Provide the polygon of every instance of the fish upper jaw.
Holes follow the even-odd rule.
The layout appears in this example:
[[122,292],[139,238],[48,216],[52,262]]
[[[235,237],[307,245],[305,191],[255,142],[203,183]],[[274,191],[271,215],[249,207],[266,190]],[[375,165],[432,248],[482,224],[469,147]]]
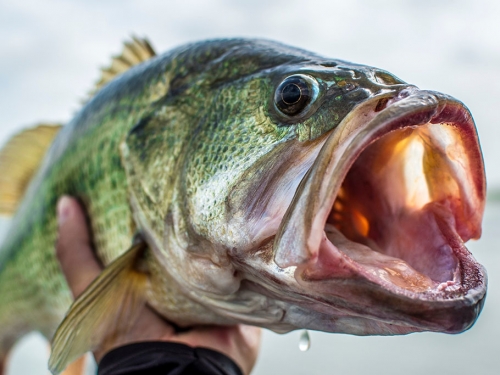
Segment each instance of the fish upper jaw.
[[463,104],[443,94],[411,88],[391,98],[371,100],[359,106],[330,134],[313,165],[301,183],[274,240],[274,261],[282,270],[293,270],[296,292],[316,300],[318,313],[326,306],[341,307],[342,313],[354,317],[364,316],[380,323],[367,325],[367,331],[351,328],[355,334],[394,334],[392,326],[404,326],[400,333],[429,330],[456,333],[469,328],[475,321],[482,307],[486,291],[486,271],[474,259],[464,245],[467,240],[480,237],[485,198],[485,179],[482,158],[472,117]]

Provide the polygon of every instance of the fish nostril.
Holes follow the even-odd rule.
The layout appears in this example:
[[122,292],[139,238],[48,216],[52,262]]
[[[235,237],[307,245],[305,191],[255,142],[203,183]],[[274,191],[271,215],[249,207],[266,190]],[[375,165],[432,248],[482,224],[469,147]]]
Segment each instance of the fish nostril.
[[389,98],[383,98],[379,100],[374,110],[375,112],[379,112],[386,108],[389,101]]
[[347,91],[351,91],[355,89],[357,87],[352,83],[346,83],[344,87],[344,90]]

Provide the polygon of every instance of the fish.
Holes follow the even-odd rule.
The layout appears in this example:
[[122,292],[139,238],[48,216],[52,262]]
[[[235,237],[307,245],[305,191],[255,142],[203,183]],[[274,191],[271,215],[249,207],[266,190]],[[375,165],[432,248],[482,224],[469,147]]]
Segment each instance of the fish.
[[[145,303],[176,326],[250,324],[282,333],[302,329],[359,335],[397,335],[428,331],[460,334],[475,323],[483,307],[487,286],[486,272],[464,245],[467,241],[480,238],[486,187],[483,159],[474,120],[467,106],[451,96],[411,85],[382,69],[326,57],[266,39],[217,39],[186,44],[158,56],[146,39],[134,38],[103,72],[101,80],[79,112],[63,127],[44,124],[14,136],[0,153],[0,211],[13,217],[0,251],[0,358],[4,358],[15,341],[34,329],[53,341],[49,369],[56,375],[79,356],[95,347],[119,325],[128,324]],[[55,206],[61,195],[77,196],[87,213],[95,251],[105,269],[78,299],[73,301],[53,251],[57,233]]]

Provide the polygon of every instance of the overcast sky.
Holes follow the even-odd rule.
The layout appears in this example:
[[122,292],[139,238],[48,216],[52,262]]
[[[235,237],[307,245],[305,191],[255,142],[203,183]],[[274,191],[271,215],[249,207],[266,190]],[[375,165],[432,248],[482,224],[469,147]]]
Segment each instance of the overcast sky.
[[475,0],[427,0],[391,1],[387,0],[297,1],[289,0],[277,1],[263,0],[241,1],[228,0],[194,1],[113,0],[109,1],[87,0],[0,0],[0,144],[16,130],[41,120],[68,121],[98,76],[98,67],[108,64],[110,54],[120,52],[122,41],[132,34],[148,36],[158,51],[162,52],[185,42],[215,37],[249,36],[275,39],[327,55],[383,68],[422,88],[438,90],[457,97],[469,106],[477,122],[484,151],[490,185],[500,186],[500,168],[494,164],[500,160],[500,128],[498,121],[500,78],[500,2]]
[[[490,186],[500,187],[500,128],[498,112],[500,108],[500,1],[462,0],[326,0],[322,1],[266,0],[185,0],[181,1],[139,0],[0,0],[0,144],[4,143],[9,136],[22,128],[41,121],[65,122],[71,118],[99,75],[98,68],[109,63],[110,55],[120,52],[122,41],[132,34],[148,37],[159,53],[186,42],[209,38],[242,36],[274,39],[329,56],[380,67],[422,88],[441,91],[461,99],[471,110],[476,120],[484,152]],[[498,366],[498,326],[487,325],[497,321],[500,303],[491,292],[490,308],[472,331],[457,338],[441,335],[417,335],[391,340],[344,338],[313,334],[313,353],[302,356],[286,336],[266,341],[264,350],[283,345],[293,345],[293,351],[261,357],[260,374],[273,373],[263,364],[312,363],[314,358],[324,355],[341,374],[366,372],[349,372],[349,360],[355,366],[370,353],[374,368],[384,369],[384,361],[394,361],[395,367],[387,366],[385,374],[410,373],[413,368],[416,374],[429,373],[452,373],[474,373],[489,374],[488,370]],[[492,225],[490,240],[481,243],[491,246],[499,242]],[[318,344],[325,337],[334,342],[333,349]],[[420,368],[416,356],[423,360],[433,359]],[[377,352],[378,348],[386,345],[389,350]],[[489,258],[492,264],[498,264],[498,258]],[[305,368],[298,373],[316,373]],[[293,352],[294,362],[285,358]],[[325,374],[320,363],[318,373]]]

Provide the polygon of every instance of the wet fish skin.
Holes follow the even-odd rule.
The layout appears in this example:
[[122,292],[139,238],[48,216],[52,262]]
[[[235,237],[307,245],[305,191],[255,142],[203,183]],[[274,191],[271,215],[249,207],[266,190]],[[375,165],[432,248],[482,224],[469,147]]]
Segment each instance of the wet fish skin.
[[[55,257],[53,246],[56,236],[55,204],[60,196],[66,194],[78,197],[86,208],[98,256],[106,266],[128,249],[135,233],[140,233],[149,245],[147,256],[151,282],[147,294],[148,303],[164,316],[182,326],[204,323],[227,324],[246,322],[284,331],[310,325],[309,311],[302,305],[293,305],[292,296],[285,301],[279,299],[279,282],[267,291],[245,281],[292,272],[275,266],[269,270],[252,269],[258,258],[273,259],[272,241],[266,240],[273,236],[302,179],[306,175],[330,133],[358,105],[373,97],[394,96],[413,87],[383,70],[321,57],[311,53],[269,41],[232,39],[204,42],[180,47],[132,69],[105,87],[61,130],[13,220],[10,232],[0,251],[0,350],[7,350],[18,336],[37,329],[50,338],[70,305],[71,298]],[[288,118],[279,113],[273,102],[274,90],[282,80],[293,74],[313,75],[318,83],[318,97],[303,115]],[[346,332],[361,334],[371,331],[355,319],[340,326]],[[315,329],[329,325],[327,310],[316,314]],[[392,333],[406,333],[419,329],[395,327]],[[284,320],[286,313],[297,321]]]
[[[1,251],[0,295],[2,300],[0,314],[2,327],[13,326],[17,320],[24,331],[38,329],[49,337],[60,321],[71,300],[54,255],[53,245],[56,238],[55,203],[62,194],[69,194],[79,198],[87,209],[97,251],[105,265],[129,247],[132,236],[137,229],[130,210],[127,190],[132,182],[127,180],[120,153],[120,144],[131,130],[133,139],[141,142],[141,127],[152,133],[145,149],[137,148],[142,164],[151,164],[160,153],[162,163],[160,168],[148,170],[147,183],[156,182],[152,197],[145,195],[143,204],[148,208],[143,212],[155,227],[151,229],[161,237],[164,230],[164,218],[171,204],[176,175],[172,173],[182,162],[181,152],[186,143],[197,142],[198,158],[204,164],[190,165],[190,173],[204,181],[219,171],[223,161],[227,163],[229,154],[240,162],[250,148],[261,147],[259,155],[265,154],[273,144],[295,136],[293,127],[275,127],[268,122],[252,134],[243,126],[236,128],[229,122],[229,131],[221,132],[222,121],[245,109],[238,106],[237,96],[243,98],[244,103],[257,96],[253,91],[260,88],[269,89],[270,82],[264,79],[251,81],[246,91],[241,91],[242,82],[232,90],[221,89],[225,82],[244,81],[247,75],[256,74],[276,65],[295,63],[304,64],[311,55],[304,51],[299,51],[273,43],[233,40],[204,43],[182,47],[130,71],[103,90],[80,111],[73,120],[64,127],[54,143],[40,172],[32,184],[15,218]],[[210,107],[217,96],[223,97],[211,113],[213,125],[204,127],[195,123],[205,115],[205,108]],[[196,218],[196,224],[201,227],[207,216]],[[210,82],[197,86],[198,81],[210,76]],[[187,191],[194,188],[189,180]],[[163,131],[164,124],[168,124],[168,132]],[[216,123],[219,127],[218,132],[213,131]],[[257,108],[247,108],[248,113]],[[220,212],[211,212],[216,217]],[[29,285],[27,289],[18,286]],[[206,234],[209,228],[202,229]]]

